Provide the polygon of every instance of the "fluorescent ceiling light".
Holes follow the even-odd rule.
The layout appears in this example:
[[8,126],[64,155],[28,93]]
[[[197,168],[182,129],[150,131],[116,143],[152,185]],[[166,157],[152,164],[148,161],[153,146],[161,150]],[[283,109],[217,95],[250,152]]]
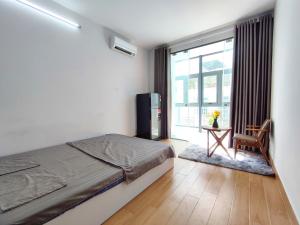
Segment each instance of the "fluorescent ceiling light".
[[81,25],[80,25],[65,18],[52,12],[37,5],[33,3],[26,0],[15,0],[26,5],[36,10],[45,14],[61,21],[67,24],[77,28],[81,28]]

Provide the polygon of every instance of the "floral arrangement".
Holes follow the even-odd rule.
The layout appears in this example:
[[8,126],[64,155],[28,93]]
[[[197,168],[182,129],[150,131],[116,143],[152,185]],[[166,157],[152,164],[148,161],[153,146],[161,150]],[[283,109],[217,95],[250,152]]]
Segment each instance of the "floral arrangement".
[[217,110],[214,111],[212,117],[213,115],[213,119],[218,119],[219,115],[220,117],[221,112]]
[[217,121],[221,114],[221,112],[217,110],[215,110],[212,114],[212,116],[209,121],[209,123],[210,125],[211,123],[212,127],[217,128],[219,127],[218,122],[219,121]]

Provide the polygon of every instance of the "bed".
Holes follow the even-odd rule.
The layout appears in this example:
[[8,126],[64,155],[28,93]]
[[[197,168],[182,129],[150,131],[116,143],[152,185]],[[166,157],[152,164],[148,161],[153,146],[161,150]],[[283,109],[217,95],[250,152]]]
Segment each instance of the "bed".
[[[61,145],[33,151],[17,155],[18,158],[24,158],[35,162],[39,164],[39,168],[43,168],[61,176],[66,183],[66,186],[26,203],[7,211],[0,211],[0,225],[21,224],[31,224],[64,225],[66,224],[79,225],[83,224],[88,225],[99,225],[107,219],[128,202],[136,196],[157,179],[173,167],[173,162],[174,152],[170,146],[157,142],[137,138],[133,138],[121,135],[111,134]],[[6,157],[9,159],[16,157],[16,155]],[[36,169],[30,167],[28,171]]]

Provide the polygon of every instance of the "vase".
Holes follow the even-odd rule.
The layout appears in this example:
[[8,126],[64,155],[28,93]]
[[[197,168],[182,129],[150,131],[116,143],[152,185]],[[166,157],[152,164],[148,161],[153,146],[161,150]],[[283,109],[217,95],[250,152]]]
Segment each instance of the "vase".
[[212,126],[214,128],[219,128],[219,127],[218,123],[217,118],[215,118],[213,123]]

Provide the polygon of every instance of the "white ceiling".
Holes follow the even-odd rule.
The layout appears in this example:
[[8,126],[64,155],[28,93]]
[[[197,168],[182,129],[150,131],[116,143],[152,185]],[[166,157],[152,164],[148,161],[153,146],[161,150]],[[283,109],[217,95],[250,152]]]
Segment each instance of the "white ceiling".
[[71,10],[74,11],[95,22],[111,29],[127,37],[137,44],[144,47],[149,48],[162,44],[171,42],[184,37],[189,36],[224,25],[261,13],[274,8],[275,0],[53,0]]

